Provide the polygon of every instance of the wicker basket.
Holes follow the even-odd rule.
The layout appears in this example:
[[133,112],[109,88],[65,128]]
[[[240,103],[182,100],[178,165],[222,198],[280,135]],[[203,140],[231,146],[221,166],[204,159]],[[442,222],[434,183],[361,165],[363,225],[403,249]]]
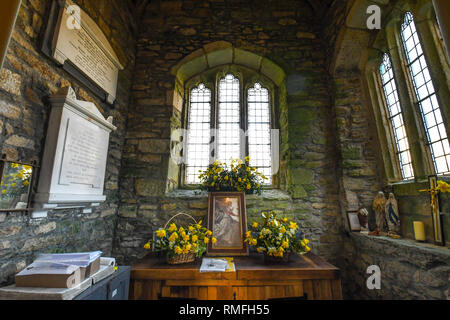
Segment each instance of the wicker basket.
[[268,255],[265,251],[264,253],[264,262],[267,264],[274,264],[285,263],[289,262],[290,258],[291,252],[287,252],[282,256],[284,257],[277,257]]
[[[195,261],[195,254],[191,252],[187,254],[174,255],[170,257],[168,256],[170,255],[166,255],[166,260],[168,264],[173,264],[171,265],[189,263]],[[164,227],[164,229],[166,229],[168,225],[174,218],[178,216],[183,215],[190,217],[194,222],[196,225],[197,221],[190,215],[185,213],[178,213],[169,219],[166,223]]]

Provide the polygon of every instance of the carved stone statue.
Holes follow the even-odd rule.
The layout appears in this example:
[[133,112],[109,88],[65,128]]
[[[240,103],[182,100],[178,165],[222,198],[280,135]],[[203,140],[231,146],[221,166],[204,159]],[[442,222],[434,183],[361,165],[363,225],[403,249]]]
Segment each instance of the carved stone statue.
[[400,221],[398,209],[398,203],[393,193],[390,193],[387,201],[385,205],[385,211],[388,228],[389,232],[388,233],[389,236],[393,238],[400,238]]
[[375,212],[376,220],[376,230],[368,234],[372,235],[380,235],[385,234],[386,225],[386,221],[385,210],[386,200],[383,191],[379,191],[373,202],[373,206],[372,207]]
[[360,208],[358,212],[358,217],[361,227],[361,232],[366,232],[366,234],[369,229],[368,228],[368,219],[369,213],[367,209],[365,208]]

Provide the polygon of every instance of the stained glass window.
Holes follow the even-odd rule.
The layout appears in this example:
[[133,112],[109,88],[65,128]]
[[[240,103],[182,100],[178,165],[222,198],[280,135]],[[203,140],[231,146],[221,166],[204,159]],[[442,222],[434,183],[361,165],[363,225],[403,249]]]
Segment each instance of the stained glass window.
[[383,61],[380,66],[380,72],[383,89],[389,115],[389,119],[391,124],[396,145],[398,159],[399,159],[400,166],[403,179],[406,180],[414,178],[414,173],[412,165],[408,139],[406,133],[403,117],[402,110],[400,103],[392,66],[390,58],[388,54],[384,54]]
[[450,147],[444,123],[434,87],[417,32],[412,13],[407,12],[401,30],[402,40],[408,63],[408,65],[419,106],[422,118],[431,152],[436,173],[439,174],[450,174]]
[[257,168],[257,170],[266,176],[270,180],[265,180],[265,183],[271,184],[271,172],[272,174],[271,161],[270,114],[269,93],[267,89],[262,87],[258,82],[253,87],[248,90],[248,145],[249,149],[250,165]]

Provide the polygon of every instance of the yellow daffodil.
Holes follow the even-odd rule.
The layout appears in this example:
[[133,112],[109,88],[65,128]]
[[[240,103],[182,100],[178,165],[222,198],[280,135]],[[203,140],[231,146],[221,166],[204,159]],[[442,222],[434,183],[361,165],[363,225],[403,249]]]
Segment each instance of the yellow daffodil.
[[258,247],[257,250],[258,253],[261,253],[262,252],[262,248],[260,247]]
[[286,229],[283,225],[280,230],[282,234],[283,232],[283,235],[286,231]]
[[291,221],[289,225],[290,230],[291,229],[295,229],[294,230],[298,229],[298,227],[297,223]]
[[248,190],[251,189],[251,185],[249,184],[247,184],[247,188]]
[[209,243],[209,238],[205,237],[204,240],[205,245],[206,244]]
[[147,242],[144,246],[145,249],[150,249],[150,247],[151,247],[149,242]]
[[215,244],[217,241],[217,239],[213,237],[211,238],[212,244]]
[[255,221],[252,225],[253,228],[257,228],[258,227],[258,223],[256,222]]
[[228,175],[224,177],[224,180],[228,181],[229,178]]
[[192,241],[194,242],[198,240],[198,236],[197,235],[193,235],[192,237]]
[[213,233],[209,230],[205,233],[209,236],[213,235],[211,234]]
[[287,239],[284,241],[282,241],[282,247],[284,248],[288,248],[289,246],[289,240]]
[[450,184],[447,183],[443,181],[438,181],[437,184],[437,189],[442,192],[444,193],[449,192],[450,192]]
[[257,239],[252,239],[250,244],[255,246],[257,243]]
[[194,227],[193,226],[189,226],[188,229],[191,233],[192,232],[194,231]]
[[246,238],[250,238],[251,236],[251,231],[247,231],[246,234]]
[[173,232],[169,238],[169,241],[172,242],[173,242],[178,238],[178,234],[175,232]]
[[245,160],[247,163],[250,161],[250,157],[248,156],[247,157],[246,155]]
[[174,252],[179,255],[180,254],[182,253],[182,249],[178,246],[177,245],[174,249]]
[[162,229],[160,229],[156,231],[156,233],[157,237],[162,238],[166,236],[166,230]]
[[169,226],[168,231],[168,232],[172,232],[177,231],[177,228],[175,224],[173,223]]
[[307,246],[305,246],[306,253],[307,252],[311,251],[309,250],[311,249]]
[[2,190],[2,194],[6,194],[6,190]]

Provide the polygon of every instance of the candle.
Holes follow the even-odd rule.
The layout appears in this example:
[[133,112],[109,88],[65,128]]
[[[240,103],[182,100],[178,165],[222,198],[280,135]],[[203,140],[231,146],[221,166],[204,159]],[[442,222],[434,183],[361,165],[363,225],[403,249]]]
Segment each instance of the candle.
[[425,236],[424,223],[420,221],[415,221],[413,222],[414,230],[415,240],[420,241],[424,241],[426,240]]

